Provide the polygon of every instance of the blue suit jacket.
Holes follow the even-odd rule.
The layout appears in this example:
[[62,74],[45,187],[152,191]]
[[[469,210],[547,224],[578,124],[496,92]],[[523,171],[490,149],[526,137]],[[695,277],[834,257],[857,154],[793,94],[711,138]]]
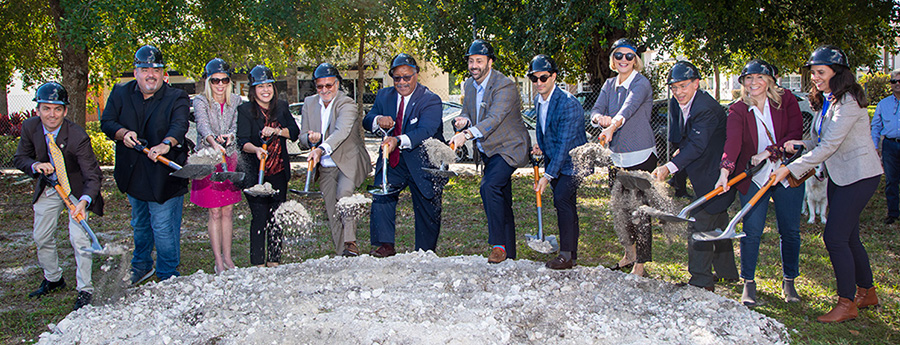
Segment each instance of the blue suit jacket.
[[[557,179],[561,174],[574,175],[575,171],[569,153],[571,149],[586,143],[586,138],[583,109],[579,101],[571,94],[555,86],[548,105],[546,134],[543,130],[544,126],[538,111],[537,118],[536,138],[540,149],[544,152],[545,166],[545,173]],[[538,105],[541,95],[537,94],[533,103]]]
[[[402,160],[400,164],[405,164],[418,188],[429,199],[434,197],[434,183],[444,184],[447,178],[439,178],[420,170],[424,168],[436,168],[427,159],[421,144],[428,138],[434,138],[443,142],[442,106],[440,97],[435,94],[422,84],[418,84],[404,109],[402,132],[410,138],[411,149],[401,149]],[[396,121],[398,102],[398,93],[394,87],[379,89],[373,106],[363,120],[363,126],[365,130],[372,131],[373,123],[376,116],[389,116]],[[380,181],[382,165],[381,152],[376,165],[376,185]]]

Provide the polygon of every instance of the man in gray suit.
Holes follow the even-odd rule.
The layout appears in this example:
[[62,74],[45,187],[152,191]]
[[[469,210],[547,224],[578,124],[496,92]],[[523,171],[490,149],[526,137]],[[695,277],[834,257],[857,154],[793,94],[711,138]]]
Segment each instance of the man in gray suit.
[[323,193],[326,210],[336,251],[344,256],[359,256],[359,251],[356,241],[356,219],[341,219],[336,213],[336,203],[339,199],[350,195],[364,180],[371,169],[369,157],[363,143],[357,107],[354,101],[343,92],[339,90],[341,77],[337,69],[329,63],[321,63],[314,72],[317,94],[305,98],[303,106],[299,140],[302,149],[312,148],[308,155],[307,162],[316,168],[319,185]]
[[465,98],[460,116],[455,119],[455,127],[461,131],[450,140],[459,148],[467,140],[475,140],[475,146],[484,158],[485,168],[480,190],[488,223],[489,242],[493,246],[487,262],[498,263],[516,256],[516,247],[515,224],[512,207],[511,176],[515,169],[528,163],[528,153],[531,146],[530,139],[521,116],[521,101],[518,90],[513,82],[503,74],[492,69],[492,63],[495,59],[494,50],[488,42],[477,38],[470,46],[465,57],[468,64],[468,69],[472,76],[466,80],[464,87]]

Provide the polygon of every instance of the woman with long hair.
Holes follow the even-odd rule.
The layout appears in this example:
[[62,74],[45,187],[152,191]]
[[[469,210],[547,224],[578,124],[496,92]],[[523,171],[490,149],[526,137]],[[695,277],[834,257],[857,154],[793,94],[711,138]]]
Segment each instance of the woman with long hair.
[[860,239],[860,215],[877,188],[883,170],[871,137],[866,97],[862,88],[857,82],[843,51],[833,46],[821,46],[812,53],[806,65],[810,68],[811,80],[814,85],[810,93],[810,104],[818,113],[811,126],[812,140],[789,140],[784,145],[786,151],[793,152],[793,145],[803,145],[808,151],[792,163],[775,171],[775,180],[780,181],[791,175],[795,178],[800,178],[823,162],[828,181],[827,191],[829,208],[828,220],[824,228],[823,239],[833,267],[839,297],[837,305],[828,313],[817,318],[821,322],[840,322],[855,318],[859,309],[878,304],[868,255]]
[[[211,148],[225,155],[226,165],[231,172],[237,167],[237,153],[227,155],[225,148],[235,141],[237,126],[237,109],[241,102],[240,96],[232,93],[232,85],[229,65],[221,58],[214,58],[206,64],[204,74],[206,78],[204,91],[193,98],[193,104],[197,126],[199,148],[204,149]],[[231,181],[213,182],[207,177],[201,180],[193,180],[191,188],[190,199],[193,203],[209,210],[208,223],[208,234],[215,261],[214,269],[216,273],[235,268],[231,255],[233,226],[233,205],[241,200],[241,192]]]
[[[643,68],[643,62],[637,53],[635,44],[625,38],[615,41],[611,47],[610,68],[619,74],[608,79],[604,84],[592,110],[591,122],[594,127],[605,127],[600,136],[609,142],[609,148],[613,152],[610,157],[616,167],[628,171],[653,171],[656,167],[658,160],[655,143],[655,138],[650,125],[650,120],[652,105],[652,88],[648,78],[639,73]],[[633,210],[623,210],[616,213],[616,231],[625,250],[624,257],[611,269],[616,270],[634,266],[631,273],[640,276],[644,275],[644,264],[652,259],[651,251],[652,245],[651,223],[649,215],[642,215],[637,225],[630,218]],[[636,198],[642,200],[648,198],[642,190],[628,191],[617,182],[613,196],[631,194]]]
[[[729,177],[737,174],[750,164],[761,168],[757,171],[734,185],[740,193],[740,201],[743,207],[766,184],[772,172],[778,167],[784,155],[783,144],[789,140],[798,140],[802,138],[803,120],[797,100],[791,92],[780,87],[775,83],[776,69],[763,60],[755,59],[747,63],[740,74],[741,99],[730,106],[727,121],[727,135],[721,165],[721,172],[715,187],[722,187],[727,191]],[[783,274],[782,291],[786,302],[799,302],[800,298],[794,286],[794,279],[799,275],[800,233],[800,214],[804,191],[802,187],[790,187],[786,180],[769,188],[755,205],[743,218],[743,230],[747,236],[740,238],[741,266],[741,278],[745,281],[741,302],[748,306],[757,306],[755,273],[759,255],[760,240],[765,226],[769,200],[773,200],[781,242],[780,246]]]
[[[288,103],[277,98],[277,91],[272,71],[262,65],[257,65],[249,73],[249,102],[238,107],[238,144],[244,153],[243,158],[246,175],[245,181],[257,181],[260,172],[258,168],[261,160],[265,157],[264,182],[269,182],[277,192],[273,195],[254,196],[250,194],[246,196],[252,215],[250,231],[250,261],[252,265],[271,267],[279,265],[281,255],[282,235],[279,226],[271,222],[275,211],[286,199],[287,185],[290,178],[290,161],[286,144],[287,139],[296,140],[299,135],[299,129],[288,108]],[[267,147],[262,149],[265,140]]]

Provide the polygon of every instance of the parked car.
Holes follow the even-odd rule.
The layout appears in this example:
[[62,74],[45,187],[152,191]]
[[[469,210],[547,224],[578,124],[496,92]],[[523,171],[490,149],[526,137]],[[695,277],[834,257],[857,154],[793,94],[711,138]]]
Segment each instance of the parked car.
[[[446,102],[442,102],[442,118],[443,134],[445,142],[455,135],[455,130],[453,122],[456,117],[458,117],[462,109],[462,105],[458,103],[444,101]],[[456,148],[457,158],[457,162],[470,161],[475,156],[471,155],[472,149],[472,142],[468,141],[463,147]]]

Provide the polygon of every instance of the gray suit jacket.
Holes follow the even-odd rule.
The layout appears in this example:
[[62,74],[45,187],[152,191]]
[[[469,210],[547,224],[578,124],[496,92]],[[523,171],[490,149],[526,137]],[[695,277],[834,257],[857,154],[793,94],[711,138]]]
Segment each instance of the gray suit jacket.
[[795,177],[799,177],[823,162],[832,181],[839,186],[845,186],[866,178],[874,177],[883,173],[883,169],[870,135],[870,127],[868,114],[866,108],[861,108],[853,97],[848,93],[829,107],[822,124],[820,142],[816,126],[811,127],[812,140],[805,141],[806,147],[810,150],[792,163],[787,167]]
[[319,101],[320,97],[316,94],[305,98],[301,114],[300,132],[299,141],[301,148],[306,149],[311,148],[313,143],[309,143],[308,130],[324,133],[324,140],[332,149],[331,157],[341,172],[352,179],[356,185],[361,184],[371,170],[371,163],[362,138],[361,121],[358,115],[356,103],[343,92],[338,92],[333,101],[332,112],[327,130],[322,131],[321,112]]
[[[521,101],[517,87],[511,80],[497,70],[491,70],[491,74],[485,89],[482,104],[476,105],[476,96],[477,92],[474,85],[474,78],[468,78],[464,84],[465,96],[460,116],[468,118],[471,124],[479,130],[483,136],[480,140],[487,156],[501,155],[508,165],[515,167],[520,167],[529,164],[530,138],[521,116]],[[478,116],[478,107],[481,107],[481,114]]]

